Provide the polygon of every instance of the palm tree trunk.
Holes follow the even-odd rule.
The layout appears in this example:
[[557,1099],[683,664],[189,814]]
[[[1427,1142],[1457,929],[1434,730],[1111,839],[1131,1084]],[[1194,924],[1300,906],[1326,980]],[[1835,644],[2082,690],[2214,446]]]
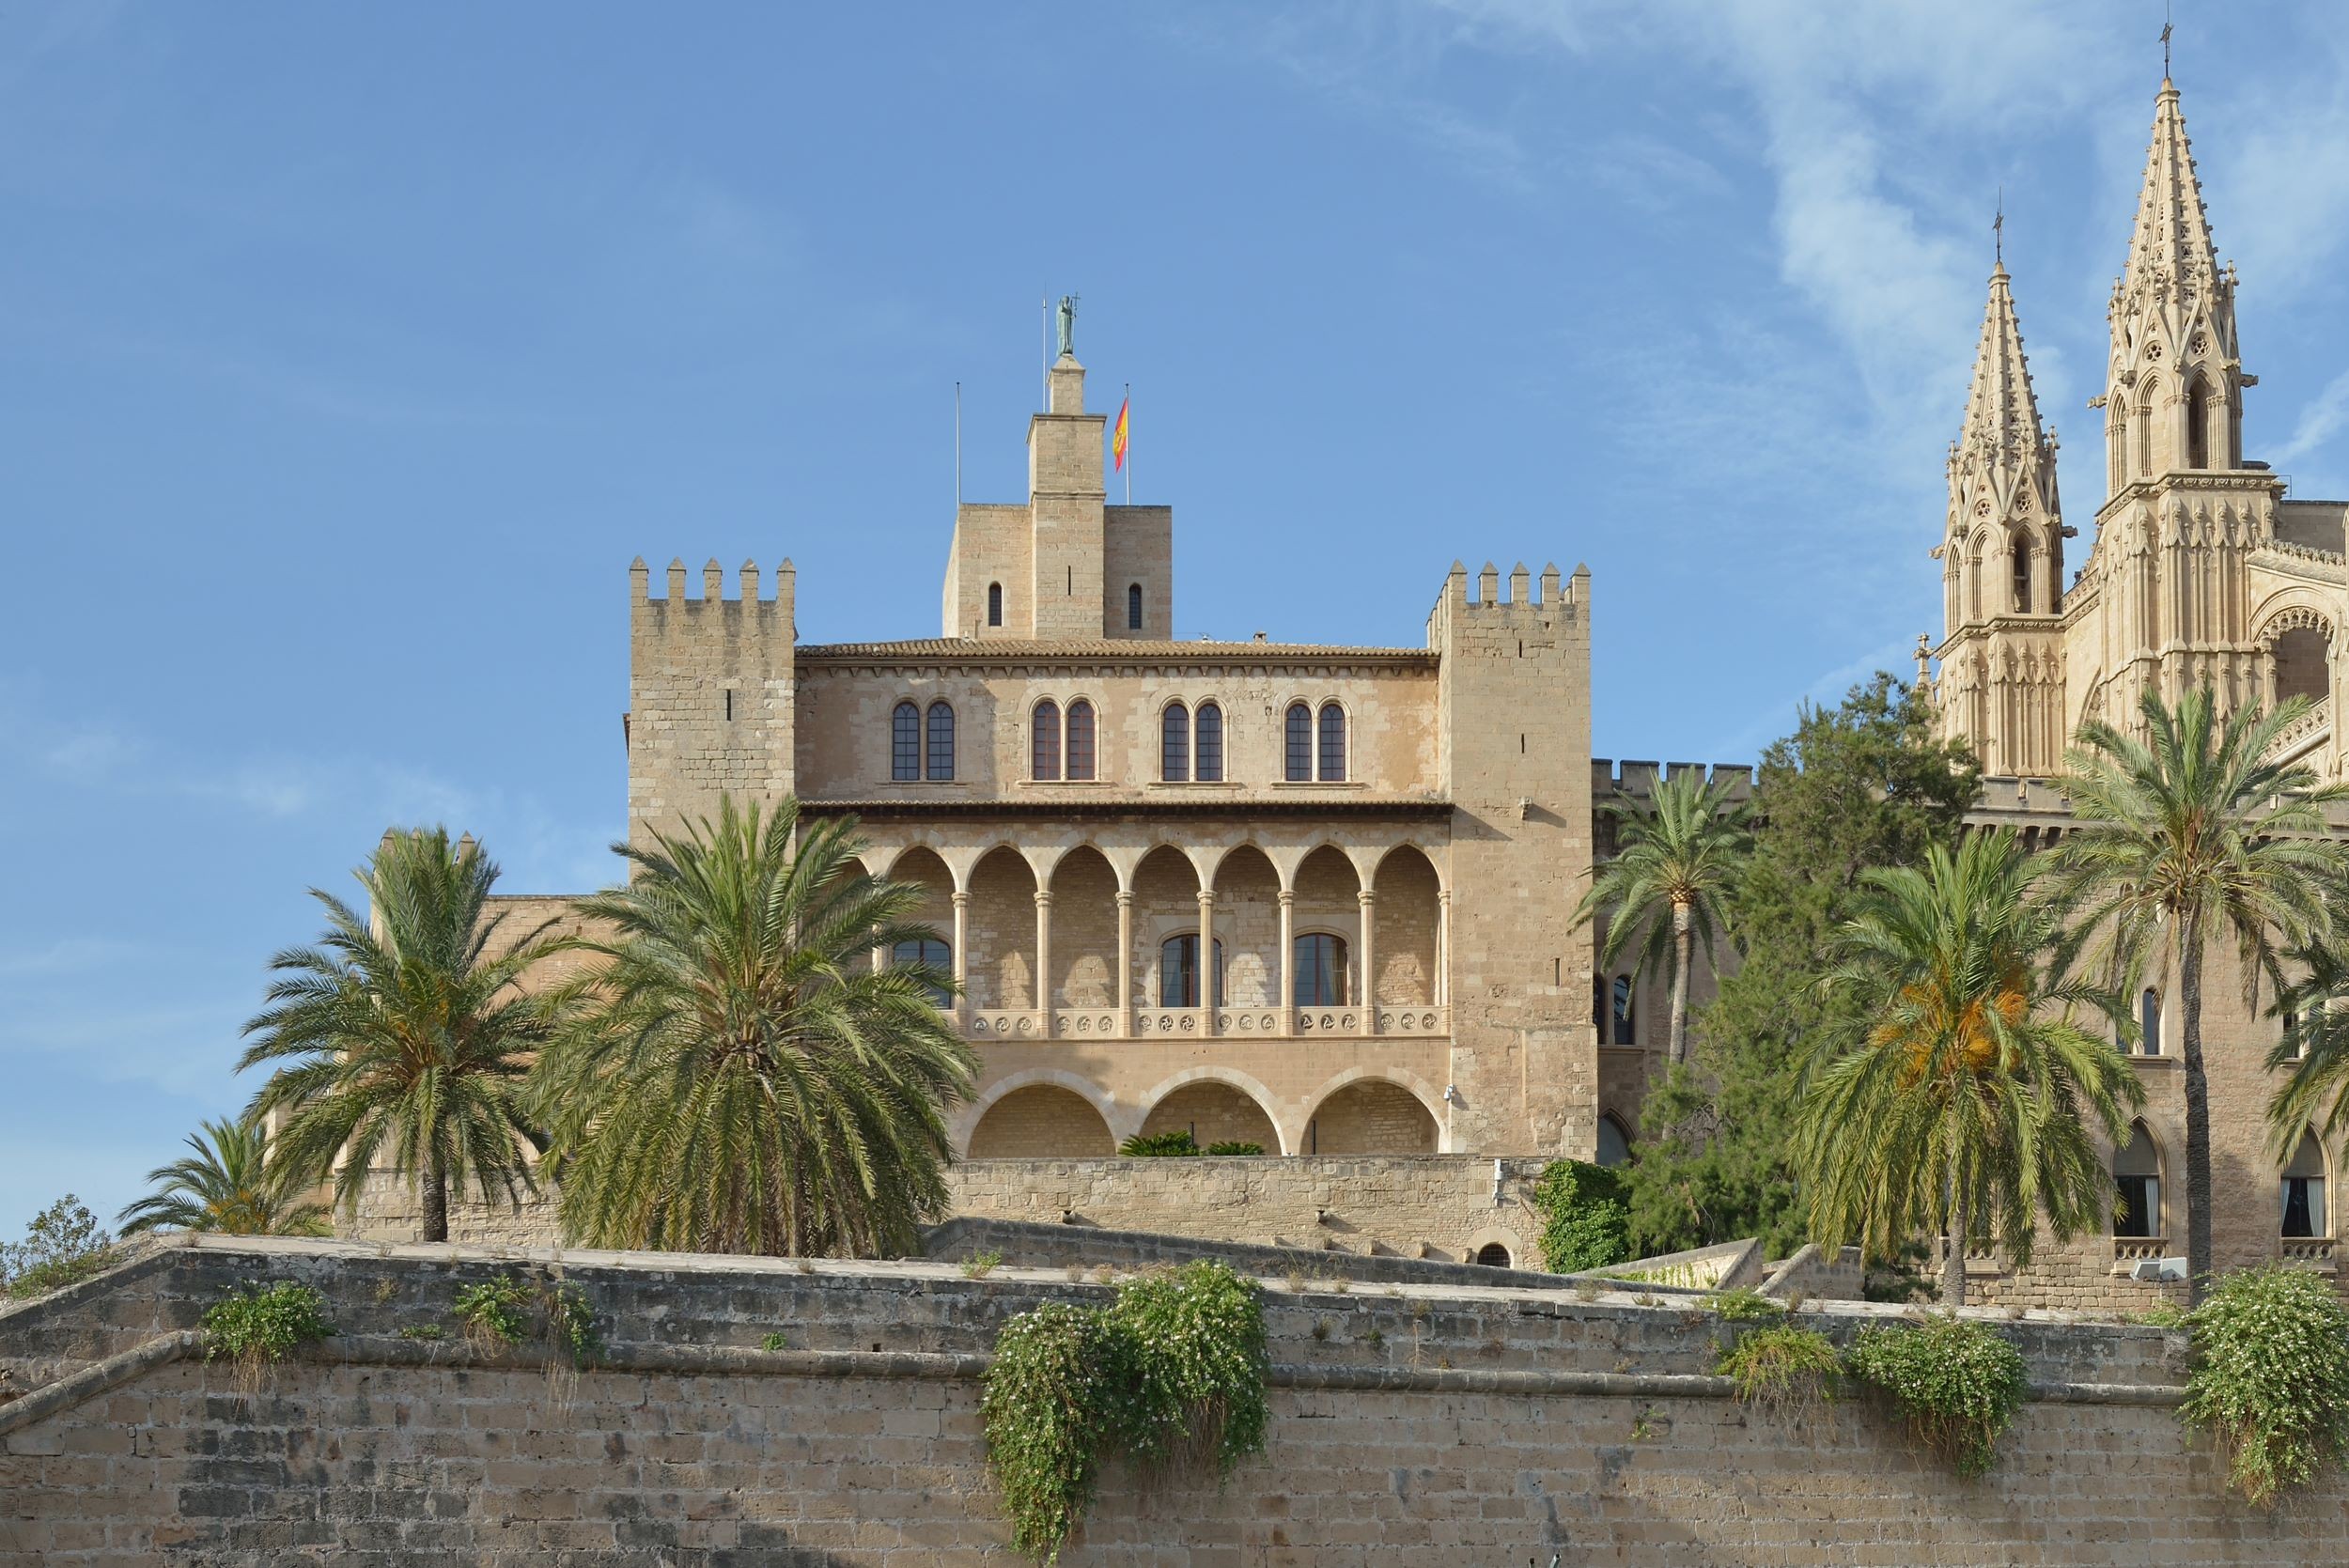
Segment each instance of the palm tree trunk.
[[439,1151],[435,1148],[428,1156],[423,1184],[422,1240],[429,1244],[448,1241],[447,1190],[444,1167]]
[[1672,909],[1675,945],[1675,966],[1671,997],[1670,1038],[1672,1061],[1684,1065],[1688,1059],[1687,1032],[1688,990],[1694,955],[1694,939],[1690,908],[1685,904],[1675,903]]
[[2211,1223],[2212,1176],[2207,1083],[2201,1038],[2202,935],[2198,915],[2188,913],[2178,929],[2179,994],[2183,1017],[2183,1074],[2186,1111],[2186,1214],[2187,1267],[2190,1303],[2200,1303],[2213,1267]]
[[1955,1308],[1965,1306],[1967,1249],[1970,1227],[1966,1190],[1962,1179],[1959,1155],[1954,1143],[1950,1153],[1949,1189],[1949,1234],[1943,1267],[1942,1294],[1945,1306]]

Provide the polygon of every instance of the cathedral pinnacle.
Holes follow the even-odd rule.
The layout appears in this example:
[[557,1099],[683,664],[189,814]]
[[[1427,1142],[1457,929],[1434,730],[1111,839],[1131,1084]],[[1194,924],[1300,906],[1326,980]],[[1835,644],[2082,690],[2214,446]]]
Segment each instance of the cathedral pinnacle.
[[2008,276],[2001,258],[1991,274],[1986,309],[1965,417],[1952,464],[1971,481],[1988,481],[1993,512],[2004,517],[2025,467],[2044,456],[2046,445]]
[[2159,90],[2143,185],[2122,287],[2126,289],[2149,284],[2155,287],[2201,293],[2218,271],[2201,189],[2175,84],[2166,76]]

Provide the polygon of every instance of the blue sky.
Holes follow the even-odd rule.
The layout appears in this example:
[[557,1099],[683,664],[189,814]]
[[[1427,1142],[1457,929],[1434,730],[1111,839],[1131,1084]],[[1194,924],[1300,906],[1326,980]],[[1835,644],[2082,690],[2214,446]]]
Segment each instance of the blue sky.
[[[2107,294],[2123,259],[2158,74],[2159,4],[1799,5],[1761,0],[1350,0],[1327,6],[786,8],[11,6],[0,14],[0,520],[14,585],[0,638],[0,1235],[67,1188],[112,1215],[194,1123],[250,1094],[229,1072],[271,952],[318,929],[306,886],[340,887],[387,822],[443,821],[483,837],[517,891],[576,891],[604,879],[624,810],[625,584],[629,559],[797,560],[805,639],[932,634],[951,505],[953,383],[962,381],[968,495],[1016,500],[1037,377],[1040,298],[1075,290],[1097,404],[1133,383],[1136,497],[1176,507],[1179,634],[1413,643],[1451,559],[1593,567],[1597,750],[1617,756],[1738,760],[1937,624],[1943,465],[1979,328],[1996,192],[2044,412],[2067,436],[2066,511],[2085,534],[2102,489],[2092,437]],[[2342,270],[2349,240],[2349,35],[2329,5],[2184,5],[2177,70],[2222,254],[2239,261],[2249,445],[2311,494],[2349,492]]]

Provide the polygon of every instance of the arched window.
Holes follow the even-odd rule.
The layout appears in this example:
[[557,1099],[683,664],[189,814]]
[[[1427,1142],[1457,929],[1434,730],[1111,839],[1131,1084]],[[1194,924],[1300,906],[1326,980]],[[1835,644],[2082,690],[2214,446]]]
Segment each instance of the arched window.
[[2325,1200],[2325,1162],[2322,1149],[2312,1132],[2304,1132],[2292,1160],[2283,1172],[2281,1187],[2282,1210],[2281,1235],[2288,1238],[2313,1238],[2329,1234]]
[[1323,782],[1340,782],[1346,778],[1346,716],[1343,708],[1335,702],[1322,706],[1319,716],[1319,779]]
[[937,972],[929,987],[934,1004],[941,1008],[949,1006],[952,1001],[952,990],[943,982],[952,976],[952,952],[950,944],[941,939],[912,939],[896,942],[891,951],[892,967],[924,966]]
[[2198,374],[2190,384],[2186,410],[2186,467],[2198,470],[2211,468],[2209,436],[2211,399],[2208,382]]
[[1162,714],[1161,779],[1165,782],[1186,782],[1189,778],[1190,714],[1184,704],[1177,703],[1167,706]]
[[1611,982],[1611,1017],[1613,1043],[1618,1046],[1637,1045],[1633,980],[1626,974],[1617,974]]
[[2014,542],[2011,557],[2012,589],[2012,605],[2015,613],[2025,613],[2030,612],[2030,552],[2029,540],[2018,536]]
[[1141,629],[1143,626],[1143,596],[1142,587],[1139,583],[1129,584],[1127,597],[1127,622],[1128,629]]
[[1285,759],[1284,777],[1287,782],[1309,782],[1312,778],[1313,746],[1313,722],[1311,711],[1304,703],[1296,703],[1288,708],[1285,720]]
[[1195,780],[1205,783],[1221,782],[1223,778],[1223,723],[1220,706],[1212,702],[1201,704],[1197,710],[1194,752]]
[[1066,742],[1066,778],[1072,781],[1090,781],[1096,778],[1096,731],[1094,708],[1089,701],[1080,700],[1071,704],[1067,709]]
[[1329,933],[1307,933],[1294,938],[1292,961],[1294,1006],[1344,1006],[1346,1001],[1347,951],[1344,938]]
[[2149,987],[2140,994],[2139,1013],[2140,1034],[2138,1049],[2139,1053],[2150,1056],[2161,1054],[2162,1033],[2162,1003],[2158,990]]
[[[1161,944],[1159,972],[1159,1005],[1165,1007],[1195,1007],[1200,1005],[1199,940],[1197,933],[1185,933],[1168,939]],[[1224,955],[1221,939],[1214,942],[1213,1006],[1223,1006]]]
[[1056,702],[1047,700],[1038,704],[1034,711],[1032,729],[1032,778],[1040,781],[1058,781],[1061,776],[1061,713]]
[[2282,1032],[2282,1043],[2288,1060],[2298,1061],[2306,1055],[2307,1040],[2300,1034],[2297,1010],[2287,1008],[2281,1013]]
[[987,624],[991,627],[1000,627],[1003,625],[1003,597],[1001,582],[989,583],[988,591],[988,612]]
[[2116,1192],[2112,1217],[2112,1233],[2116,1237],[2149,1238],[2163,1235],[2159,1153],[2142,1122],[2133,1125],[2130,1140],[2115,1155],[2113,1166]]
[[1597,1126],[1596,1163],[1604,1167],[1613,1167],[1627,1164],[1630,1158],[1630,1138],[1622,1122],[1612,1112],[1602,1114]]
[[2153,411],[2156,398],[2157,384],[2150,378],[2140,386],[2137,420],[2137,473],[2139,477],[2151,477],[2154,467],[2153,445]]
[[932,781],[951,781],[955,775],[955,754],[956,734],[954,710],[947,702],[933,702],[927,711],[926,777]]
[[1507,1269],[1513,1266],[1511,1255],[1506,1246],[1497,1241],[1481,1246],[1476,1251],[1474,1261],[1479,1265]]
[[2130,479],[2127,465],[2127,445],[2130,434],[2130,411],[2126,399],[2116,396],[2111,402],[2108,429],[2108,491],[2116,491]]
[[897,704],[893,713],[892,775],[894,782],[919,781],[921,775],[921,723],[918,707],[910,700]]

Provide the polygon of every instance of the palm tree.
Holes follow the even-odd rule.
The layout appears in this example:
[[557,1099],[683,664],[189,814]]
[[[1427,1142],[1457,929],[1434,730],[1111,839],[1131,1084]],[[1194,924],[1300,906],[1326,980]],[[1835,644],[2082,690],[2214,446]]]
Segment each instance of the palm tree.
[[2003,1244],[2018,1263],[2028,1263],[2041,1217],[2060,1240],[2100,1221],[2113,1187],[2090,1128],[2117,1142],[2143,1092],[2120,1051],[2073,1020],[2082,1008],[2118,1017],[2119,998],[2053,970],[2061,927],[2055,910],[2031,895],[2030,856],[2005,830],[1968,835],[1954,852],[1936,846],[1923,865],[1868,872],[1823,986],[1847,994],[1875,1023],[1859,1041],[1826,1040],[1814,1049],[1795,1140],[1815,1234],[1828,1240],[1857,1236],[1871,1255],[1884,1255],[1919,1230],[1947,1234],[1942,1296],[1951,1307],[1964,1304],[1967,1246],[1979,1235]]
[[2267,1068],[2289,1075],[2272,1097],[2268,1111],[2272,1147],[2279,1159],[2288,1158],[2304,1130],[2312,1127],[2328,1141],[2349,1124],[2349,948],[2339,936],[2295,950],[2287,955],[2288,968],[2299,977],[2283,988],[2273,1010],[2283,1019],[2282,1036],[2266,1060]]
[[318,1235],[326,1234],[326,1211],[322,1205],[288,1196],[266,1157],[267,1136],[258,1125],[247,1119],[207,1121],[184,1141],[193,1155],[151,1171],[147,1178],[155,1189],[124,1208],[117,1219],[123,1236],[164,1229],[243,1235]]
[[608,962],[572,983],[568,1020],[537,1068],[532,1095],[546,1123],[565,1234],[586,1245],[773,1254],[898,1254],[917,1245],[919,1223],[943,1209],[950,1148],[944,1110],[967,1095],[977,1061],[938,1003],[954,990],[953,975],[918,961],[874,966],[870,956],[937,937],[912,920],[922,890],[864,876],[855,862],[864,847],[850,819],[802,822],[796,801],[786,800],[768,816],[723,799],[719,816],[643,847],[614,846],[633,871],[630,882],[583,902],[581,913],[610,935],[586,946]]
[[2279,734],[2308,710],[2298,698],[2263,716],[2247,707],[2220,722],[2208,690],[2197,690],[2171,708],[2149,690],[2139,706],[2148,738],[2142,742],[2097,721],[2081,726],[2064,782],[2077,827],[2052,851],[2060,896],[2072,916],[2071,950],[2133,991],[2149,959],[2175,967],[2182,1014],[2189,1291],[2198,1301],[2212,1269],[2212,1181],[2208,1097],[2201,1033],[2201,982],[2206,944],[2215,937],[2233,939],[2248,1007],[2255,1008],[2263,982],[2280,991],[2279,950],[2323,939],[2332,928],[2327,901],[2342,883],[2343,849],[2325,836],[2324,804],[2345,797],[2342,786],[2321,786],[2309,768],[2266,760]]
[[320,944],[275,955],[269,1007],[246,1026],[253,1042],[239,1068],[282,1062],[256,1097],[251,1115],[283,1117],[273,1140],[273,1166],[289,1184],[334,1180],[338,1203],[352,1208],[380,1154],[421,1192],[423,1240],[447,1240],[449,1194],[472,1182],[485,1203],[534,1193],[530,1129],[521,1110],[521,1091],[529,1059],[547,1040],[551,1015],[520,987],[529,970],[570,943],[552,936],[552,920],[518,931],[487,903],[499,872],[469,839],[453,847],[443,829],[387,833],[370,862],[354,873],[368,895],[372,919],[320,890],[311,890],[329,914]]
[[1672,979],[1670,1042],[1672,1062],[1686,1063],[1688,994],[1690,974],[1700,955],[1709,962],[1717,948],[1717,932],[1728,924],[1723,906],[1730,890],[1752,851],[1750,802],[1732,803],[1726,780],[1708,786],[1702,770],[1691,768],[1664,779],[1655,787],[1652,804],[1612,800],[1603,807],[1620,822],[1617,851],[1599,870],[1575,915],[1578,927],[1606,909],[1610,913],[1597,959],[1603,973],[1636,939],[1641,946],[1633,978],[1665,965]]

